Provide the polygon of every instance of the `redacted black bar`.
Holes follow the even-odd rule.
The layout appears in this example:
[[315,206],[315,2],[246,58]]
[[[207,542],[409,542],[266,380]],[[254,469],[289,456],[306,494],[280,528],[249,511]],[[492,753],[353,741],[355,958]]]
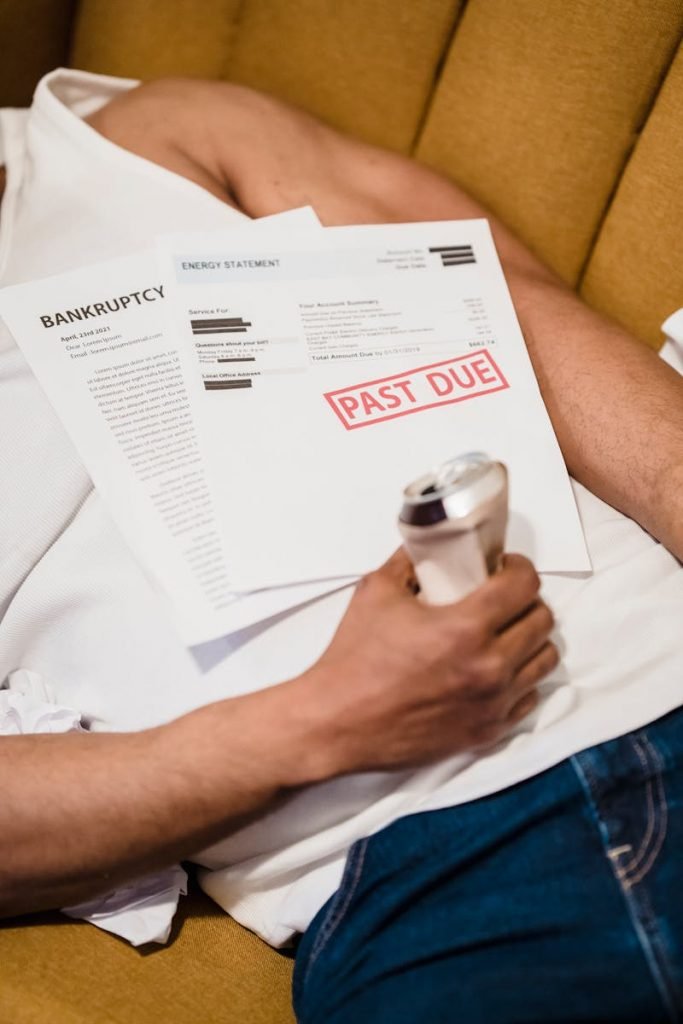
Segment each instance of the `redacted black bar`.
[[230,318],[198,318],[190,320],[191,330],[194,335],[205,334],[240,332],[246,332],[247,328],[252,327],[252,322],[247,321],[240,317],[232,317]]
[[429,252],[437,254],[440,258],[443,267],[449,267],[462,265],[477,262],[472,245],[453,245],[451,246],[439,246],[429,247]]
[[193,327],[224,326],[233,326],[237,325],[250,326],[253,324],[240,317],[233,318],[209,318],[191,319],[190,323]]
[[472,253],[473,249],[471,245],[461,245],[459,246],[441,246],[429,247],[428,251],[434,253],[450,253],[467,252]]
[[204,381],[204,389],[208,391],[244,389],[252,387],[252,379],[246,378],[244,379],[236,380],[214,381]]
[[231,333],[243,333],[247,331],[247,326],[232,326],[230,327],[216,327],[205,329],[199,329],[193,328],[192,332],[194,336],[199,336],[212,334]]

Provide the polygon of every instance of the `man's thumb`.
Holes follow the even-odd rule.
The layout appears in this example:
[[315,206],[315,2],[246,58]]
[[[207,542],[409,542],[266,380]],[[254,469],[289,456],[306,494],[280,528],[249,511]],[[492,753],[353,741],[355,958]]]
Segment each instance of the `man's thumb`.
[[414,567],[404,547],[399,547],[377,571],[377,575],[392,583],[396,587],[402,590],[409,590],[414,593],[417,587]]

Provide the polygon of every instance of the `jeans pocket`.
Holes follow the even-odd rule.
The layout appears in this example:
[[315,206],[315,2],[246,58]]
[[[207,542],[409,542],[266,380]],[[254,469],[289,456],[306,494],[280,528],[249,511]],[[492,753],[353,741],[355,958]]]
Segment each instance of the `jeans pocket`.
[[632,842],[618,842],[608,848],[607,853],[616,876],[623,888],[628,890],[642,882],[653,868],[664,844],[668,826],[668,809],[663,777],[664,765],[662,756],[644,731],[629,737],[633,751],[641,768],[640,780],[641,802],[632,823]]
[[323,910],[321,918],[311,926],[316,929],[312,945],[304,965],[296,964],[300,971],[303,966],[303,972],[299,976],[299,987],[303,989],[316,962],[323,952],[348,913],[361,881],[367,848],[370,840],[366,837],[356,842],[351,848],[348,854],[340,886]]
[[626,735],[576,755],[572,759],[602,839],[603,849],[624,899],[636,937],[671,1021],[681,1021],[683,1002],[679,979],[679,953],[670,920],[676,907],[677,889],[671,888],[673,848],[665,843],[669,831],[670,811],[665,786],[674,784],[666,746],[661,741],[659,724],[655,724],[647,729]]

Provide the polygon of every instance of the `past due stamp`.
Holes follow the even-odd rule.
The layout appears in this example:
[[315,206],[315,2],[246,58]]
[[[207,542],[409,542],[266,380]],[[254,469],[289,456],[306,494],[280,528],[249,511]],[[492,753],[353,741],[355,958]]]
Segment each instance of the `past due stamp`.
[[488,349],[482,348],[461,356],[419,367],[415,369],[325,393],[324,397],[345,428],[351,430],[432,408],[464,401],[471,398],[507,389],[509,384]]

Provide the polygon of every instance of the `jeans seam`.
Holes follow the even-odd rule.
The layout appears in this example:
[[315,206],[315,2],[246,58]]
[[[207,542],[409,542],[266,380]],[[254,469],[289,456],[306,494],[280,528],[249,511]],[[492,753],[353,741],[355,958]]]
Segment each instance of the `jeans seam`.
[[[668,959],[656,933],[655,917],[645,905],[648,901],[641,894],[638,900],[633,889],[634,881],[627,882],[610,856],[610,835],[599,808],[599,788],[589,761],[581,754],[576,754],[570,759],[580,783],[602,840],[607,862],[621,893],[651,976],[672,1024],[681,1020],[676,1003],[675,988],[668,965]],[[660,804],[663,796],[663,784],[661,780],[662,759],[657,756],[656,765],[662,789]],[[663,845],[663,837],[657,846],[655,856],[648,865],[648,873]],[[645,733],[639,735],[650,751],[654,753],[653,747]],[[641,765],[645,766],[642,753],[636,749]],[[635,748],[637,741],[635,737],[629,737]],[[666,806],[665,796],[662,804]]]
[[[647,850],[655,830],[655,822],[656,816],[653,792],[652,779],[648,777],[646,782],[647,794],[647,826],[635,853],[632,846],[624,847],[622,852],[628,851],[631,855],[629,862],[625,864],[620,863],[616,869],[619,878],[624,878],[629,872],[637,870],[638,866]],[[632,745],[639,760],[644,773],[647,773],[648,765],[647,759],[638,743],[634,738]],[[613,848],[611,852],[613,856],[615,852]]]
[[[629,864],[620,868],[620,877],[629,888],[642,881],[653,867],[664,843],[668,830],[668,809],[662,776],[663,772],[663,765],[661,757],[644,733],[642,738],[655,769],[653,778],[648,781],[648,795],[652,812],[653,830],[646,844],[641,844],[638,852]],[[646,758],[634,736],[633,745],[642,764],[646,766]],[[652,847],[647,850],[652,834],[654,838]],[[656,787],[657,803],[653,800],[653,791]]]
[[307,962],[303,978],[303,985],[307,982],[310,972],[348,912],[351,903],[356,893],[361,879],[369,837],[359,841],[349,856],[344,874],[340,886],[331,903],[327,914],[320,927]]

